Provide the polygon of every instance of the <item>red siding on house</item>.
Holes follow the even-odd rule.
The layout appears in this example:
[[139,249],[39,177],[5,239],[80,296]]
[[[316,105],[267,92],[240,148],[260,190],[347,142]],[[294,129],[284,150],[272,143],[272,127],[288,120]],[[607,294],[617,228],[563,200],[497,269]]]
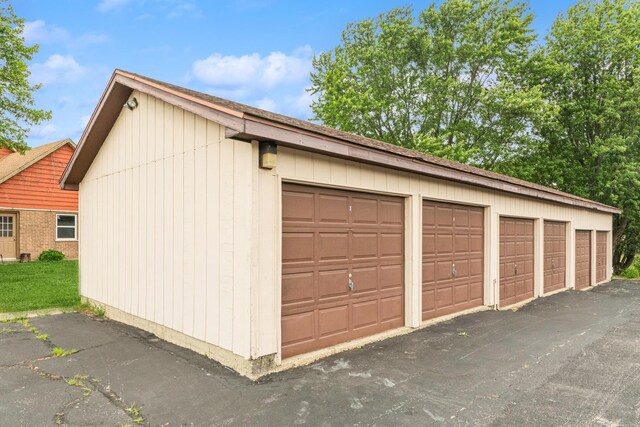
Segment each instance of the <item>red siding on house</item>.
[[13,153],[14,152],[5,147],[0,147],[0,158],[2,158],[8,155]]
[[60,189],[59,180],[69,160],[73,153],[73,149],[69,145],[65,145],[9,179],[0,185],[0,207],[76,211],[78,210],[78,191],[64,191]]

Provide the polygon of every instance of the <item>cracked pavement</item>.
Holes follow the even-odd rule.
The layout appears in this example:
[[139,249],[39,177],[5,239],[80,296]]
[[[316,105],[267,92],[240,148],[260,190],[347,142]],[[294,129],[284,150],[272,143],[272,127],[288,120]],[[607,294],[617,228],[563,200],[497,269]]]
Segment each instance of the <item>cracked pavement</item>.
[[[329,357],[312,365],[274,374],[253,382],[200,355],[161,340],[147,332],[106,319],[96,319],[78,314],[61,314],[28,319],[28,323],[0,323],[0,425],[19,426],[69,425],[74,426],[173,425],[421,425],[620,426],[640,424],[640,283],[617,280],[584,292],[568,291],[536,300],[516,311],[486,311],[463,316],[405,335]],[[79,350],[65,357],[53,357],[49,354],[54,347]],[[48,340],[37,339],[35,331],[48,335]]]

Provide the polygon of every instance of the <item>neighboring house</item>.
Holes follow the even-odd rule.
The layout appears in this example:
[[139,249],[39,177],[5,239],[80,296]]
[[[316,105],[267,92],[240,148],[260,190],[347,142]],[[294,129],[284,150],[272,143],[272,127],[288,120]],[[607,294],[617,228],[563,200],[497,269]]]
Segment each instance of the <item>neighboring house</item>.
[[65,189],[80,190],[80,230],[83,240],[80,257],[81,295],[86,299],[105,307],[108,316],[152,332],[165,339],[204,353],[244,374],[257,375],[425,325],[433,319],[490,307],[503,308],[557,291],[599,284],[611,279],[612,217],[618,209],[542,186],[196,92],[118,69],[113,75],[60,182]]
[[0,148],[0,253],[5,261],[18,258],[21,253],[29,253],[34,260],[43,250],[55,249],[64,253],[67,258],[74,259],[78,258],[78,236],[77,225],[78,199],[76,193],[60,190],[59,180],[65,167],[75,150],[75,146],[71,140],[66,139],[30,149],[21,155],[6,148]]

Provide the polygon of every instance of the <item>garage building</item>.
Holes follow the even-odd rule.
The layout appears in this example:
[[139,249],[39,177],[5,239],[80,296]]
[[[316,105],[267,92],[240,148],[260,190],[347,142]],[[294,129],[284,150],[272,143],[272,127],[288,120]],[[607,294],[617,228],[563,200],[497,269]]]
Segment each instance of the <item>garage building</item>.
[[367,342],[398,334],[450,316],[485,308],[502,308],[563,290],[593,286],[610,279],[612,271],[612,216],[618,209],[548,188],[200,93],[116,69],[60,182],[64,189],[80,190],[80,272],[82,297],[106,308],[107,315],[209,356],[246,375],[254,376]]

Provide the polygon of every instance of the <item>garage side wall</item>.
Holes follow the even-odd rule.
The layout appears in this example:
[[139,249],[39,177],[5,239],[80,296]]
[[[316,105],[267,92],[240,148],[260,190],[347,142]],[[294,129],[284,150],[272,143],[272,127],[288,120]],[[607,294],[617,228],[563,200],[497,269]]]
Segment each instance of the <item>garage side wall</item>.
[[215,345],[246,358],[250,357],[250,305],[252,206],[252,171],[254,155],[251,144],[225,139],[223,127],[149,96],[134,91],[140,106],[132,111],[124,108],[80,186],[80,247],[81,292],[83,296],[153,323]]
[[[280,277],[281,213],[281,185],[282,181],[404,196],[407,204],[406,231],[406,257],[405,292],[407,296],[406,325],[415,327],[421,324],[421,295],[422,268],[421,261],[422,200],[426,199],[480,206],[485,208],[485,224],[484,305],[493,305],[499,301],[499,220],[501,216],[527,218],[535,220],[537,229],[542,230],[543,219],[567,222],[567,287],[574,287],[573,237],[576,229],[602,230],[611,235],[612,219],[609,214],[542,201],[492,190],[354,162],[346,160],[284,147],[278,147],[278,167],[267,173],[253,171],[260,187],[257,212],[266,212],[269,219],[260,219],[267,224],[276,224],[259,230],[260,246],[254,254],[254,262],[261,276],[259,289],[253,291],[261,295],[255,299],[253,336],[255,357],[279,352],[280,309],[281,293]],[[542,295],[542,259],[536,259],[536,279],[535,296]],[[607,269],[607,280],[611,277],[611,256],[608,250]],[[268,271],[276,271],[275,278],[269,276]],[[541,245],[543,241],[536,241],[536,246]],[[273,212],[274,200],[277,211]],[[540,246],[538,251],[541,257],[542,250]]]

